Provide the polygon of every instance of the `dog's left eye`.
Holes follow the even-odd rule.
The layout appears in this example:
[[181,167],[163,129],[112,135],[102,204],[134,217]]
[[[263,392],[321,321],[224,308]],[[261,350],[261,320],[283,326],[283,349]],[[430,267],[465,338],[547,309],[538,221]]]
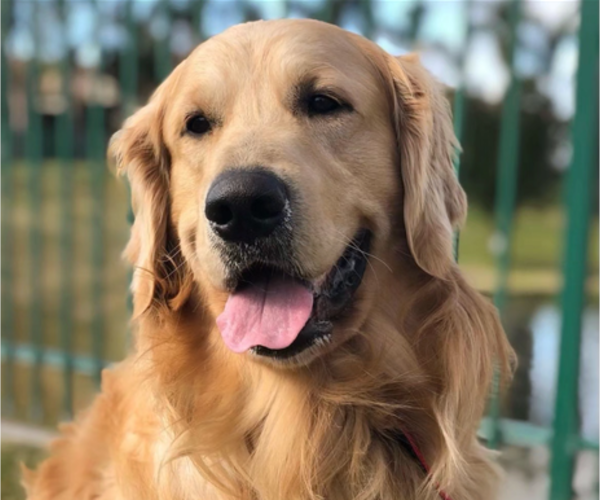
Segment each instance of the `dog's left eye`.
[[308,110],[309,114],[314,115],[324,115],[332,113],[341,109],[342,105],[336,100],[330,97],[321,94],[317,94],[310,97],[308,101]]
[[186,122],[186,130],[191,133],[197,135],[201,135],[207,133],[211,128],[211,124],[209,120],[204,116],[200,114],[189,117]]

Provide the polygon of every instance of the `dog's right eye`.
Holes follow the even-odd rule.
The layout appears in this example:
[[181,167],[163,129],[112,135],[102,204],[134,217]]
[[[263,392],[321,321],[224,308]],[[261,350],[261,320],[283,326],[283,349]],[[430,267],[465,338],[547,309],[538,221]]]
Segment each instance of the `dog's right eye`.
[[309,114],[316,115],[323,115],[330,114],[337,111],[341,108],[341,104],[337,101],[330,97],[325,95],[317,94],[318,95],[311,96],[308,101],[308,110]]
[[201,135],[207,133],[211,128],[211,124],[209,120],[204,116],[199,114],[189,117],[186,122],[186,130],[191,133],[197,135]]

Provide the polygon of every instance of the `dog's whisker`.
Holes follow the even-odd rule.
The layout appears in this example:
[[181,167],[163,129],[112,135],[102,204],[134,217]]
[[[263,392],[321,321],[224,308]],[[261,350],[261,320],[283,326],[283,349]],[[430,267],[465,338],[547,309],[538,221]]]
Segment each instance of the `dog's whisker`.
[[354,249],[360,253],[365,257],[367,257],[366,261],[374,276],[378,287],[380,286],[379,278],[375,269],[370,259],[376,260],[382,263],[387,270],[391,273],[393,272],[390,266],[382,259],[377,257],[371,253],[364,250],[357,246],[353,240],[350,240],[338,230],[334,228],[342,237],[339,241]]
[[[361,253],[366,258],[366,262],[371,270],[376,281],[378,288],[380,284],[379,278],[375,269],[369,257],[376,258],[374,259],[378,260],[383,263],[386,268],[391,272],[391,268],[382,260],[377,258],[368,252],[365,251],[358,247],[353,241],[346,245],[350,247]],[[338,239],[339,242],[346,243],[343,239]],[[345,261],[348,262],[347,258],[342,255]]]
[[344,235],[341,231],[336,228],[333,228],[338,234],[342,236],[342,239],[337,239],[346,245],[351,247],[365,256],[375,260],[379,261],[389,272],[393,272],[391,266],[387,264],[384,260],[378,257],[371,253],[364,250],[357,246],[357,244],[351,239]]

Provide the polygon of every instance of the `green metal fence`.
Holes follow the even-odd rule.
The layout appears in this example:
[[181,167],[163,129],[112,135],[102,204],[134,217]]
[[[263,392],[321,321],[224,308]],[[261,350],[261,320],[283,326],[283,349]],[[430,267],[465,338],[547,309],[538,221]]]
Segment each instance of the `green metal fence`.
[[[127,193],[106,170],[104,156],[108,137],[183,56],[172,42],[183,18],[189,23],[188,44],[205,40],[208,21],[221,17],[220,25],[261,17],[257,2],[136,2],[129,0],[74,2],[66,0],[2,1],[2,416],[50,425],[82,406],[99,382],[101,368],[124,356],[128,305],[125,300],[130,271],[118,263],[118,254],[127,239]],[[565,218],[561,341],[554,425],[550,429],[503,417],[501,398],[495,390],[481,430],[491,447],[548,445],[552,450],[550,499],[571,499],[574,456],[582,449],[598,450],[598,443],[580,438],[577,412],[581,316],[585,300],[586,269],[592,198],[598,163],[598,1],[584,0],[581,4],[575,114],[571,124],[573,153],[565,184],[564,208]],[[506,312],[518,183],[523,81],[516,64],[523,7],[519,0],[511,0],[501,5],[510,81],[503,100],[499,137],[495,207],[496,283],[493,299],[504,318]],[[344,24],[344,12],[352,12],[363,35],[375,38],[381,31],[374,14],[377,1],[282,1],[277,16],[306,16]],[[457,63],[461,81],[453,95],[456,134],[463,140],[469,117],[465,72],[465,51],[458,50]],[[67,20],[78,12],[98,17],[88,23],[92,32],[87,47],[68,48]],[[472,13],[478,2],[460,1],[465,22],[464,47],[473,36]],[[406,28],[386,31],[388,38],[416,40],[412,22]],[[52,39],[58,48],[54,57],[47,56],[52,47],[42,28],[50,24],[56,28]],[[414,23],[427,4],[414,2]],[[111,37],[121,41],[113,46],[101,41]],[[19,33],[28,33],[27,43],[17,38]],[[106,24],[117,30],[107,35]]]

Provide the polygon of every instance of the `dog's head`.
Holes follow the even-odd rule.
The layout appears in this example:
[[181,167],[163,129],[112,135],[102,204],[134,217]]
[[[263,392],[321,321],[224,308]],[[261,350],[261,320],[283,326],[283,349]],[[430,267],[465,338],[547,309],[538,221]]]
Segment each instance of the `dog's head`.
[[111,150],[120,168],[129,174],[136,218],[127,254],[137,269],[134,280],[135,315],[157,308],[178,309],[192,297],[201,302],[221,332],[222,340],[232,351],[251,354],[260,359],[298,365],[330,352],[354,334],[380,301],[395,301],[406,266],[444,280],[452,267],[452,231],[465,214],[465,196],[454,176],[452,162],[456,145],[448,106],[441,89],[413,57],[393,58],[367,40],[327,24],[309,20],[254,22],[234,27],[200,45],[161,85],[147,105],[130,118],[112,140]]

